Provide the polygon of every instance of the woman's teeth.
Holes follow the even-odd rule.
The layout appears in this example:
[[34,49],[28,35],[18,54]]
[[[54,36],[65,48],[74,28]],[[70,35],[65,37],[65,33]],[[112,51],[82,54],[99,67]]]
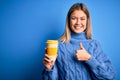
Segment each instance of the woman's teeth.
[[82,26],[75,26],[76,29],[80,29]]

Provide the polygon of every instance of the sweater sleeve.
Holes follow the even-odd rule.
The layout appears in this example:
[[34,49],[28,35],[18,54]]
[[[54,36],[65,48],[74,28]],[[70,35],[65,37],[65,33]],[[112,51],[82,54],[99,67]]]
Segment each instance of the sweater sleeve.
[[56,64],[55,64],[52,70],[48,70],[45,68],[42,73],[42,80],[58,80],[58,72]]
[[93,77],[94,79],[95,80],[99,80],[97,79],[104,80],[113,80],[115,76],[115,73],[113,68],[111,62],[108,57],[104,54],[102,49],[98,41],[96,41],[95,44],[96,47],[92,56],[91,59],[86,62],[89,66],[91,71],[92,71],[91,75],[95,77]]

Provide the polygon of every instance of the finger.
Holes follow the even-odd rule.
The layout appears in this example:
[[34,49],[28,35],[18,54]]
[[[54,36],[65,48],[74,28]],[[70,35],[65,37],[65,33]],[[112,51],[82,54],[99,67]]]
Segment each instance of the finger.
[[52,62],[52,60],[47,58],[44,58],[44,61],[50,63]]
[[78,56],[78,53],[76,53],[76,56]]
[[50,59],[50,56],[47,54],[45,54],[45,58]]
[[79,56],[77,52],[76,57],[78,60],[79,58]]
[[79,50],[76,50],[76,54],[80,52]]
[[44,60],[43,62],[46,67],[48,66],[49,67],[53,67],[54,63],[55,62],[48,62]]
[[81,42],[80,44],[80,49],[84,49],[84,48]]

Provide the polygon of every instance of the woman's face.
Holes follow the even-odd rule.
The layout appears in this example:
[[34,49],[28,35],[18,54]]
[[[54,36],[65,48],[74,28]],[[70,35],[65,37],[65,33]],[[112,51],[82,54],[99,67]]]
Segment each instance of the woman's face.
[[76,33],[80,33],[84,31],[86,29],[87,17],[85,13],[81,10],[76,10],[73,12],[72,13],[70,17],[70,27],[72,31]]

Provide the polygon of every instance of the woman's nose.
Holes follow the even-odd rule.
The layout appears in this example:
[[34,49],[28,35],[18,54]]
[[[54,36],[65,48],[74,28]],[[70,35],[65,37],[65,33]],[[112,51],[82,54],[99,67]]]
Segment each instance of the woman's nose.
[[79,20],[78,18],[76,24],[80,24],[81,22],[80,18]]

